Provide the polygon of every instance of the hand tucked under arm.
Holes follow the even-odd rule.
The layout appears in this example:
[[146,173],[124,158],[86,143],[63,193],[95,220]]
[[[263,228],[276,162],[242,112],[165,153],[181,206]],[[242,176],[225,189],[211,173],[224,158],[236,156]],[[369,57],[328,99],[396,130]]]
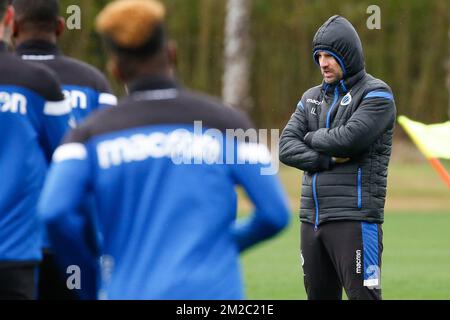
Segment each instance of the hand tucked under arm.
[[384,97],[379,97],[375,98],[370,98],[364,101],[350,118],[347,123],[338,127],[330,129],[326,128],[322,128],[314,132],[308,133],[305,137],[305,143],[315,151],[329,155],[333,157],[346,158],[350,158],[362,153],[382,135],[389,127],[394,125],[396,113],[395,105],[393,101]]
[[329,169],[331,164],[331,157],[320,153],[310,148],[304,141],[304,136],[307,131],[307,125],[304,110],[299,107],[292,116],[281,136],[280,141],[280,161],[289,166],[297,168],[304,171],[311,172],[321,171]]

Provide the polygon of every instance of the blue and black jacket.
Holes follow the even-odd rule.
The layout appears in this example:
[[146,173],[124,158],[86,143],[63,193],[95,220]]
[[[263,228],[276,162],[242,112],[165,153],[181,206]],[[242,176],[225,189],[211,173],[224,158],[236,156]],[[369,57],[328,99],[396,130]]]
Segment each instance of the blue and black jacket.
[[20,44],[16,49],[16,53],[24,60],[41,63],[52,69],[57,75],[59,79],[65,95],[70,100],[72,108],[72,114],[77,124],[80,123],[94,111],[107,107],[115,106],[117,103],[117,98],[111,93],[111,89],[105,76],[99,70],[88,64],[78,60],[63,55],[55,44],[41,40],[30,40]]
[[0,145],[0,263],[35,263],[41,259],[41,235],[42,227],[36,211],[37,203],[45,178],[50,160],[54,151],[58,146],[69,127],[69,121],[71,109],[68,101],[64,99],[59,83],[55,75],[45,67],[30,64],[9,53],[4,43],[0,43],[0,133],[2,137]]
[[[314,59],[318,63],[317,52],[324,51],[333,56],[340,65],[343,72],[343,79],[333,84],[324,83],[305,92],[298,104],[280,139],[280,160],[285,164],[305,171],[302,183],[302,192],[300,220],[318,225],[329,221],[350,220],[380,223],[384,222],[384,210],[386,194],[388,166],[391,154],[392,140],[396,116],[396,107],[392,91],[386,83],[366,73],[362,45],[356,30],[344,17],[333,16],[319,29],[314,38]],[[334,163],[333,157],[350,158],[349,162],[342,164]]]
[[[269,165],[271,158],[266,147],[235,138],[225,138],[227,129],[251,130],[251,125],[245,116],[209,97],[193,93],[180,87],[168,78],[150,77],[139,80],[130,87],[130,95],[122,100],[117,107],[96,114],[72,132],[63,145],[56,151],[40,204],[40,213],[49,226],[49,233],[57,257],[63,265],[81,264],[93,271],[100,256],[99,283],[99,298],[112,299],[242,299],[244,295],[239,260],[240,252],[274,235],[286,226],[289,219],[287,200],[277,177],[261,175],[261,169]],[[242,186],[255,206],[253,214],[236,222],[237,199],[235,186]],[[89,194],[95,195],[98,212],[91,216],[78,210],[81,201]],[[101,243],[92,243],[94,233],[102,233]]]

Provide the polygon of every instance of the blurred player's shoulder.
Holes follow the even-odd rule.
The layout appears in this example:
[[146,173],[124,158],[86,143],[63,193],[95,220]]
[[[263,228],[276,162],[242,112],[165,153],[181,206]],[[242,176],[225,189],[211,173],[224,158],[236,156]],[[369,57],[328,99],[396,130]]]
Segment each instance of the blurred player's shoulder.
[[[180,88],[167,89],[168,93],[172,92],[173,96],[165,99],[155,100],[145,96],[145,92],[136,92],[120,100],[117,108],[106,109],[95,112],[88,118],[86,122],[72,132],[66,142],[85,142],[93,137],[112,132],[134,128],[155,125],[194,125],[195,122],[201,122],[202,128],[213,128],[224,132],[228,129],[238,129],[247,130],[253,128],[253,124],[245,113],[224,105],[220,100],[214,97],[207,95]],[[162,90],[155,90],[151,91],[147,91],[148,95],[157,91],[162,92]]]
[[31,63],[24,61],[9,53],[2,56],[0,60],[0,85],[13,85],[23,87],[36,93],[45,99],[51,101],[57,101],[62,99],[62,95],[57,75],[49,68],[45,66]]
[[52,65],[59,73],[63,83],[67,84],[84,86],[88,86],[99,91],[105,91],[109,86],[108,81],[105,75],[98,69],[92,65],[78,59],[70,57],[64,55],[60,55],[52,62]]
[[253,123],[245,113],[231,106],[225,105],[219,98],[206,94],[186,89],[182,91],[182,96],[187,106],[189,111],[200,116],[208,122],[209,127],[218,129],[224,131],[227,129],[241,129],[246,130],[254,127]]

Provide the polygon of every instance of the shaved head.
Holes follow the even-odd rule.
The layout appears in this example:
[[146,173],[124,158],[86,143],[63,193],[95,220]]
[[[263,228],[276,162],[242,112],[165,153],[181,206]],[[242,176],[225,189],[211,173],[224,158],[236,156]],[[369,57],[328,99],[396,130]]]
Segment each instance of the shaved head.
[[20,24],[22,28],[30,28],[39,30],[45,32],[54,32],[57,26],[59,15],[59,0],[14,0],[12,3],[15,10],[16,17],[15,19],[18,24]]

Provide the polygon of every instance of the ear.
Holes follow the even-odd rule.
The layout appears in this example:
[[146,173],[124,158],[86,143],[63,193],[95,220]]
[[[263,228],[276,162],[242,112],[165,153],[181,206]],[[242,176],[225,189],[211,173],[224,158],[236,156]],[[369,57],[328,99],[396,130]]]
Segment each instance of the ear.
[[14,20],[15,12],[13,6],[9,5],[7,8],[3,21],[3,23],[5,27],[13,29],[14,25]]
[[19,34],[20,30],[20,27],[18,21],[14,20],[13,25],[13,38],[17,38]]
[[174,69],[176,69],[178,64],[177,51],[177,46],[175,42],[173,41],[169,41],[169,42],[167,45],[167,49],[166,49],[169,62],[170,66]]
[[58,38],[64,33],[65,27],[65,22],[64,18],[60,17],[59,17],[57,21],[57,23],[55,33]]
[[107,70],[111,73],[113,77],[120,81],[124,81],[124,78],[122,73],[119,68],[117,58],[113,57],[110,57],[107,63]]

